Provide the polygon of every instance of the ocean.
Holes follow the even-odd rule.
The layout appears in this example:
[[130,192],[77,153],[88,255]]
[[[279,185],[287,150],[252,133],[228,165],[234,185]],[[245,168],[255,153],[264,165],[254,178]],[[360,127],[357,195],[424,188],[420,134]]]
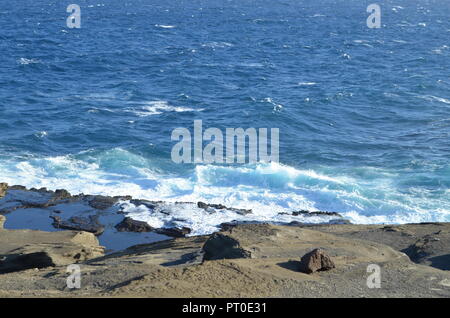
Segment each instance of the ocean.
[[[381,6],[381,28],[368,28],[366,8],[375,0],[268,1],[264,0],[107,0],[75,0],[71,2],[43,0],[0,2],[0,181],[37,188],[66,189],[73,193],[116,195],[130,195],[141,199],[192,202],[201,201],[254,210],[254,214],[239,218],[276,221],[285,210],[336,211],[352,222],[363,224],[450,221],[450,2],[442,0],[395,0],[375,2]],[[202,120],[204,128],[279,128],[279,162],[238,164],[177,164],[171,160],[171,132],[180,126],[193,130],[194,120]],[[184,223],[194,226],[197,234],[208,233],[218,224],[235,219],[237,215],[222,215],[183,211]],[[127,203],[126,211],[136,219],[159,225],[165,224],[148,210]],[[67,28],[67,6],[73,2],[81,8],[81,28]]]

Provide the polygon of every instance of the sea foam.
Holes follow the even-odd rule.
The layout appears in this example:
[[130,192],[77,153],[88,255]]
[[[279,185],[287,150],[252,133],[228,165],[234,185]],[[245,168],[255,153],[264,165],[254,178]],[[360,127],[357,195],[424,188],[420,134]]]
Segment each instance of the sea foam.
[[[129,202],[122,202],[125,213],[135,219],[145,221],[156,227],[174,225],[193,228],[192,234],[204,234],[217,230],[218,224],[235,220],[285,223],[295,221],[314,223],[325,222],[323,218],[305,217],[282,214],[298,210],[323,211],[336,211],[353,223],[400,223],[434,221],[450,221],[450,192],[436,195],[420,188],[405,190],[399,186],[408,178],[396,172],[370,168],[361,168],[350,176],[339,171],[302,169],[276,163],[232,166],[198,165],[187,174],[177,175],[158,166],[158,161],[144,157],[121,148],[116,148],[105,151],[89,151],[67,156],[3,160],[0,164],[0,173],[3,182],[31,187],[46,187],[53,190],[63,188],[73,193],[113,195],[131,195],[135,198],[166,201],[172,211],[171,215],[155,214],[143,206],[135,206]],[[235,208],[252,209],[253,214],[241,215],[232,211],[223,211],[211,214],[195,206],[198,201],[220,204]],[[192,206],[177,207],[174,202],[193,202]]]

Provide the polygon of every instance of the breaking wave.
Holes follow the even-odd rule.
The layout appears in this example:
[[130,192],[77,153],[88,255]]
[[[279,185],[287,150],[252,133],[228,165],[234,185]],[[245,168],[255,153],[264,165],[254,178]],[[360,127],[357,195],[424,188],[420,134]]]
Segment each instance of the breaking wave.
[[[408,174],[366,167],[356,169],[350,172],[321,167],[314,169],[300,169],[277,163],[233,166],[199,165],[181,174],[175,174],[169,163],[139,155],[124,149],[117,148],[105,151],[88,151],[73,155],[53,157],[3,160],[0,164],[0,173],[2,180],[11,184],[20,184],[30,187],[46,187],[53,190],[63,188],[75,193],[114,195],[131,195],[135,198],[173,202],[194,202],[201,201],[254,210],[252,214],[241,215],[228,211],[221,213],[209,214],[195,206],[190,209],[179,209],[175,216],[154,215],[147,208],[125,203],[126,212],[136,219],[146,221],[155,226],[178,220],[179,225],[189,226],[194,230],[193,234],[211,233],[220,223],[235,220],[251,220],[280,222],[293,221],[292,217],[278,213],[301,210],[338,212],[353,223],[406,223],[432,221],[450,221],[450,192],[446,191],[438,193],[413,184],[418,180],[410,180]],[[323,218],[308,217],[308,222],[323,222]],[[450,174],[450,169],[440,172]]]

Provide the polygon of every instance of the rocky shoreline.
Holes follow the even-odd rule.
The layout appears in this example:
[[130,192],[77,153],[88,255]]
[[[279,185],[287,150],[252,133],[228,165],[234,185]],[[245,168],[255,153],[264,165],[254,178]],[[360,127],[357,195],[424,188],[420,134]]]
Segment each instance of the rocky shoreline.
[[[313,224],[302,222],[290,222],[286,224],[267,224],[259,222],[229,222],[222,224],[220,230],[210,235],[190,236],[190,228],[176,227],[155,228],[144,222],[133,220],[123,213],[117,203],[123,200],[133,201],[164,213],[171,213],[163,201],[134,200],[130,197],[114,197],[83,195],[72,195],[65,190],[29,189],[19,186],[0,185],[0,297],[320,297],[450,297],[450,223],[431,223],[396,225],[351,225],[336,212],[292,211],[298,215],[324,215],[324,224]],[[252,211],[232,208],[217,204],[178,202],[180,206],[193,204],[213,214],[228,209],[251,216]],[[70,289],[67,285],[67,265],[78,264],[81,270],[81,289]],[[368,266],[374,264],[380,268],[380,288],[369,288],[366,281],[369,277]],[[105,248],[104,242],[113,243],[116,248]]]
[[[174,211],[178,209],[196,209],[207,215],[221,214],[225,212],[231,213],[238,217],[245,216],[247,220],[232,220],[217,225],[216,231],[232,227],[244,223],[261,223],[257,220],[252,220],[253,210],[230,207],[220,204],[212,204],[201,202],[173,202],[155,201],[135,199],[130,196],[110,196],[78,194],[74,195],[63,189],[53,191],[45,188],[37,189],[33,188],[29,189],[19,185],[9,186],[5,183],[0,183],[1,194],[0,207],[0,215],[9,215],[7,227],[14,229],[21,229],[30,228],[22,221],[25,214],[30,215],[31,229],[52,231],[57,230],[75,230],[88,232],[98,236],[101,242],[111,251],[116,251],[132,245],[166,239],[170,237],[184,237],[192,235],[193,229],[182,224],[184,220],[176,217]],[[336,224],[345,224],[350,223],[337,212],[317,211],[292,211],[277,213],[281,215],[286,215],[294,217],[302,217],[302,222],[296,221],[279,222],[276,224],[291,225],[305,224],[309,217],[323,218],[323,223]],[[129,217],[125,212],[121,202],[128,202],[134,206],[146,209],[155,215],[171,217],[170,222],[160,227],[154,227],[147,223]],[[129,242],[118,246],[111,244],[110,239],[113,235],[117,236],[117,232],[122,233],[122,238]],[[140,236],[125,235],[128,233],[149,233],[146,241]]]

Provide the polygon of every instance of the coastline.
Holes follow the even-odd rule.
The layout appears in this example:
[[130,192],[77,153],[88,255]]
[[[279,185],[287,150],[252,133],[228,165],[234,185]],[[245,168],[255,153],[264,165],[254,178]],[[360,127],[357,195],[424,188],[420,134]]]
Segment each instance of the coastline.
[[[0,205],[0,238],[2,242],[0,268],[0,297],[254,297],[450,297],[450,223],[428,223],[397,225],[364,225],[350,224],[340,219],[338,213],[318,212],[337,221],[320,224],[294,223],[278,225],[264,223],[224,224],[219,232],[207,235],[185,237],[188,229],[166,229],[165,233],[147,227],[141,222],[132,222],[117,209],[113,218],[105,213],[122,198],[84,195],[72,196],[65,190],[25,189],[19,186],[8,187],[0,185]],[[323,249],[334,262],[335,268],[310,274],[300,271],[300,261],[305,254],[317,248]],[[83,207],[82,202],[100,211],[98,219],[89,218],[89,213],[79,222],[65,223],[67,211],[62,211],[60,219],[41,216],[39,210],[54,209],[70,206],[69,210]],[[3,223],[9,228],[8,222],[17,218],[13,213],[20,213],[31,222],[35,213],[37,223],[45,219],[49,224],[54,223],[48,231],[24,229],[2,229]],[[69,289],[66,284],[69,264],[79,264],[82,274],[81,289]],[[369,288],[366,283],[370,273],[366,270],[371,263],[381,268],[381,288]],[[122,241],[123,249],[109,250],[102,247],[101,241],[109,240]],[[21,190],[29,194],[28,201],[3,201],[14,192],[17,200]],[[152,235],[153,243],[135,238]],[[74,223],[81,228],[65,229],[54,226],[69,228]],[[122,223],[124,231],[119,231],[117,226]],[[214,208],[207,204],[203,208]],[[43,195],[48,201],[42,201]]]

